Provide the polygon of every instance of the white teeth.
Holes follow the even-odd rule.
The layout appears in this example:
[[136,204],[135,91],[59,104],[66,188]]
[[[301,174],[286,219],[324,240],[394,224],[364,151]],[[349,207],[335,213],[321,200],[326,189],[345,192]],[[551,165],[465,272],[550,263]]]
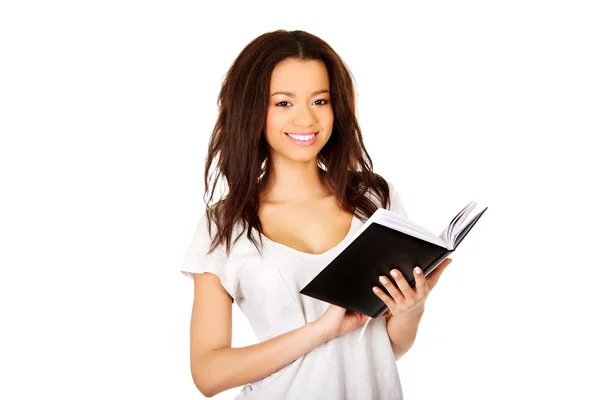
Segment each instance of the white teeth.
[[313,139],[315,135],[316,134],[308,135],[298,135],[288,134],[288,136],[289,136],[296,140],[303,141],[308,141]]

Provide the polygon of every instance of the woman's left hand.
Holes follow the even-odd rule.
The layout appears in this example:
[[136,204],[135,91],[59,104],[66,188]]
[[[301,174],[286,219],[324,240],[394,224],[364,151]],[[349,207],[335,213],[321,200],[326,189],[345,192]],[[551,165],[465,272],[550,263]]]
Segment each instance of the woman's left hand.
[[[400,271],[396,269],[392,270],[391,274],[394,278],[396,285],[390,282],[388,278],[384,276],[380,277],[380,281],[387,291],[389,295],[379,288],[373,287],[375,293],[387,306],[389,310],[381,316],[385,317],[405,313],[422,308],[429,293],[436,285],[442,273],[448,265],[452,262],[452,258],[447,258],[426,278],[424,277],[421,269],[417,266],[413,272],[415,279],[415,285],[414,289],[410,286]],[[381,281],[382,277],[386,281]]]

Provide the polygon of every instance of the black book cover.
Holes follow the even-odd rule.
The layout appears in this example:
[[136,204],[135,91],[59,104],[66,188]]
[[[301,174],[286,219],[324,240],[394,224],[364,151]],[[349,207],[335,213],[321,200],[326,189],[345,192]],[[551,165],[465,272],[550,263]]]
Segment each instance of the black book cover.
[[302,289],[299,293],[376,318],[380,316],[387,310],[387,306],[371,289],[376,285],[386,293],[388,292],[379,281],[379,276],[384,275],[394,282],[389,271],[395,268],[400,270],[410,285],[414,288],[414,279],[413,270],[415,266],[420,266],[426,277],[447,257],[452,253],[481,215],[474,219],[462,233],[453,250],[437,245],[377,223],[373,222],[310,282]]

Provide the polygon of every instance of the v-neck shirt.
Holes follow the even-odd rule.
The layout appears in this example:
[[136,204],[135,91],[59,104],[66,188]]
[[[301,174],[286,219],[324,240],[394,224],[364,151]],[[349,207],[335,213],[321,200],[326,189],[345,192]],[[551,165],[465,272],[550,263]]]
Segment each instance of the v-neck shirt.
[[[231,296],[247,319],[259,341],[262,342],[299,328],[323,315],[330,303],[299,294],[300,290],[334,259],[364,223],[354,214],[347,236],[336,245],[322,254],[313,254],[300,251],[263,237],[263,256],[259,254],[253,243],[243,234],[235,244],[227,258],[223,245],[218,247],[210,254],[206,254],[210,245],[206,217],[204,213],[199,221],[180,268],[181,272],[193,280],[193,273],[210,272],[219,277],[222,285]],[[236,396],[235,400],[260,399],[324,399],[333,400],[402,399],[402,388],[384,317],[371,320],[359,342],[360,328],[328,341],[295,360],[281,369],[257,381],[246,384]],[[388,182],[390,189],[391,210],[408,218],[395,187]],[[371,193],[366,193],[376,203],[378,199]]]

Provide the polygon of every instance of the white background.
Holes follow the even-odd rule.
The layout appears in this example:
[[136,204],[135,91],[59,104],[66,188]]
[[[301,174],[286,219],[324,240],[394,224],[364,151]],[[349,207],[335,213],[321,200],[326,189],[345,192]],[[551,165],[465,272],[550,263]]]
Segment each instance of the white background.
[[[189,369],[189,324],[194,284],[177,270],[202,210],[204,155],[216,115],[216,100],[223,75],[244,46],[259,34],[281,28],[307,30],[328,42],[350,67],[357,84],[359,121],[376,170],[397,186],[409,216],[436,233],[471,199],[490,207],[463,245],[431,296],[413,349],[397,363],[406,399],[599,399],[596,381],[599,369],[598,283],[598,144],[600,129],[600,15],[593,1],[507,1],[331,2],[246,2],[70,1],[14,1],[0,5],[0,266],[0,399],[201,399],[192,381]],[[234,308],[234,347],[257,342],[238,306]],[[232,400],[240,387],[214,397]]]

